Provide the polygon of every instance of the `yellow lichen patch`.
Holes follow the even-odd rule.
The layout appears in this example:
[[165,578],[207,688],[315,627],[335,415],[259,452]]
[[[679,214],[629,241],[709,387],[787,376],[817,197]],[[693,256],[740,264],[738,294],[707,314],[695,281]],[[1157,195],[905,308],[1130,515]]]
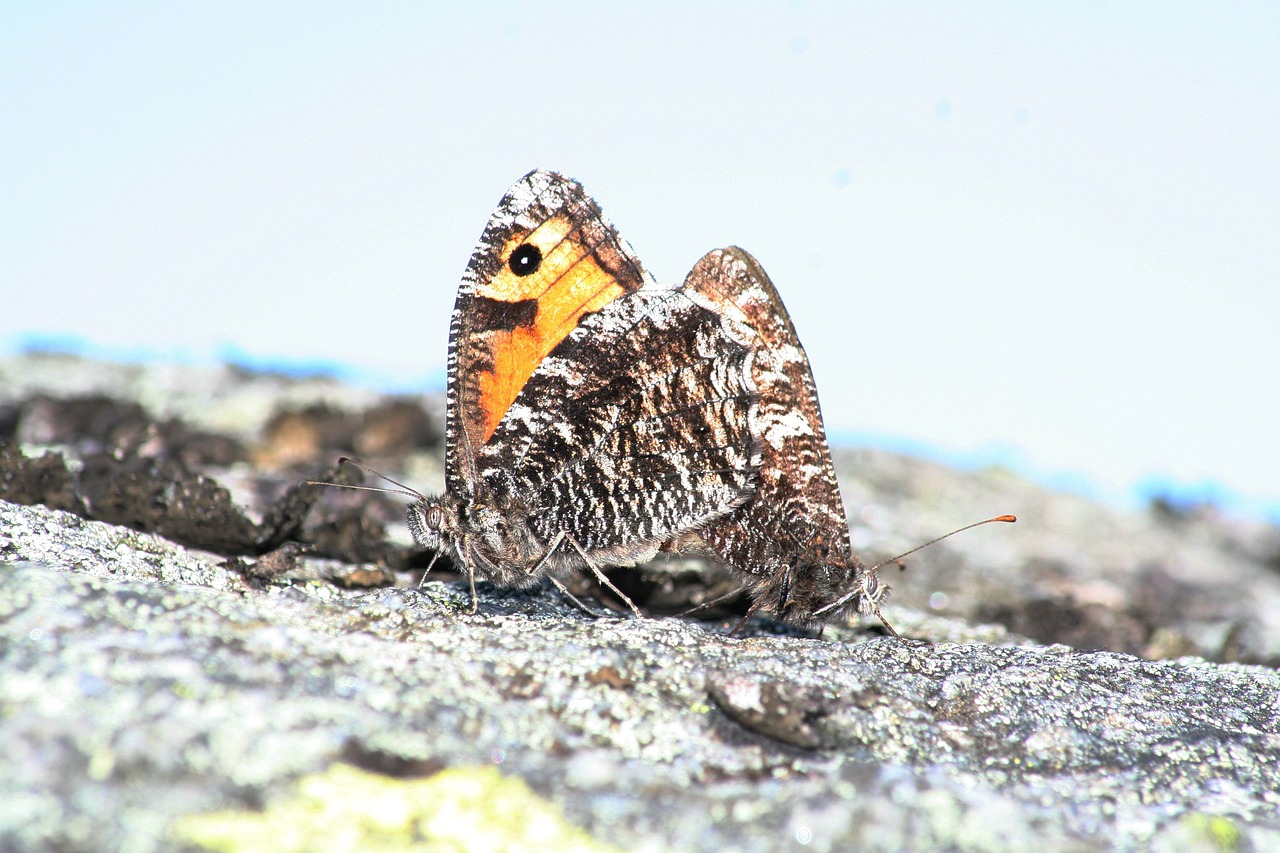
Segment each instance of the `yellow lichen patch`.
[[1219,815],[1209,815],[1198,813],[1192,813],[1183,818],[1182,824],[1192,835],[1208,841],[1212,849],[1229,853],[1233,853],[1241,848],[1243,840],[1241,830],[1232,819]]
[[[480,422],[478,439],[486,442],[537,366],[577,325],[584,314],[599,310],[626,291],[616,278],[601,267],[587,247],[571,237],[573,224],[565,217],[556,217],[544,223],[528,235],[512,239],[502,250],[503,267],[492,279],[479,285],[476,290],[479,296],[506,302],[537,300],[537,310],[531,325],[490,332],[486,345],[493,368],[478,375]],[[515,250],[525,244],[536,245],[542,254],[540,265],[531,275],[517,276],[505,263]]]
[[251,853],[255,851],[363,851],[423,851],[461,853],[512,851],[542,851],[596,853],[615,850],[568,823],[553,805],[538,797],[520,779],[503,776],[495,767],[454,767],[424,779],[398,780],[337,764],[326,771],[300,779],[291,798],[272,804],[265,812],[231,811],[189,816],[176,820],[172,831],[183,841],[226,853]]

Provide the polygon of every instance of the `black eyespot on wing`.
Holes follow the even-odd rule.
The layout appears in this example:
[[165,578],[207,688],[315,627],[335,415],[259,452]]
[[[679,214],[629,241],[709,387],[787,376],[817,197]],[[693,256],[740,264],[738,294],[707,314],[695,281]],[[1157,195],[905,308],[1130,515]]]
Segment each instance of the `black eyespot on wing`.
[[515,275],[522,277],[533,274],[540,268],[543,258],[542,253],[538,247],[532,244],[526,243],[514,249],[508,261],[508,266]]

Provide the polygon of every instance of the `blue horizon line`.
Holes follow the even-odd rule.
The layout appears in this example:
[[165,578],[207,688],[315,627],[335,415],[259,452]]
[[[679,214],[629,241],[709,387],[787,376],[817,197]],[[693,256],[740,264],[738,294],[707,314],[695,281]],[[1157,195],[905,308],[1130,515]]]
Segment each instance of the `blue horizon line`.
[[1280,527],[1280,497],[1256,497],[1236,489],[1220,480],[1206,478],[1196,481],[1187,481],[1163,474],[1153,474],[1142,477],[1124,489],[1106,489],[1089,475],[1079,471],[1047,468],[1032,461],[1026,452],[1012,443],[992,441],[975,448],[958,449],[907,436],[850,428],[827,429],[831,448],[870,448],[934,462],[962,471],[976,471],[997,466],[1054,491],[1073,494],[1107,506],[1134,510],[1148,507],[1160,500],[1177,512],[1190,512],[1207,505],[1237,518],[1260,520]]
[[445,374],[442,368],[411,376],[359,367],[343,361],[325,358],[297,358],[288,356],[255,354],[233,343],[224,343],[204,352],[187,347],[109,346],[95,344],[78,335],[24,333],[12,336],[0,349],[6,355],[36,354],[67,355],[123,364],[150,364],[163,363],[206,368],[226,366],[253,372],[278,374],[293,379],[331,379],[390,394],[436,393],[445,390]]
[[[1280,526],[1280,497],[1262,498],[1248,495],[1219,480],[1181,481],[1167,475],[1149,475],[1118,492],[1102,488],[1093,478],[1081,472],[1046,468],[1033,462],[1021,448],[1005,442],[990,442],[975,448],[957,449],[911,437],[850,428],[827,429],[832,448],[870,448],[924,459],[967,472],[999,466],[1052,490],[1075,494],[1108,506],[1136,509],[1162,500],[1178,511],[1191,511],[1206,504],[1236,517],[1260,520]],[[62,354],[126,364],[168,363],[196,367],[230,366],[253,372],[278,374],[295,379],[327,378],[390,394],[442,393],[445,389],[444,367],[410,377],[358,367],[347,362],[321,358],[300,359],[284,356],[254,354],[232,343],[224,343],[203,354],[189,348],[119,347],[96,345],[81,336],[67,334],[25,333],[13,336],[0,350],[7,355],[39,353]]]

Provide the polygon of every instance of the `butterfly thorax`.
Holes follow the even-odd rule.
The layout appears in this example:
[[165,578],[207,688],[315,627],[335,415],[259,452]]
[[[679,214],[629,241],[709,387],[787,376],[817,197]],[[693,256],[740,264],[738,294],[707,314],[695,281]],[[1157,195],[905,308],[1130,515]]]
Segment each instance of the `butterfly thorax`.
[[501,498],[486,490],[462,498],[451,493],[423,498],[408,508],[407,519],[409,529],[417,545],[425,550],[446,551],[459,568],[469,574],[477,574],[505,588],[524,588],[536,584],[540,573],[534,572],[547,552],[547,547],[529,527],[527,511],[512,498]]

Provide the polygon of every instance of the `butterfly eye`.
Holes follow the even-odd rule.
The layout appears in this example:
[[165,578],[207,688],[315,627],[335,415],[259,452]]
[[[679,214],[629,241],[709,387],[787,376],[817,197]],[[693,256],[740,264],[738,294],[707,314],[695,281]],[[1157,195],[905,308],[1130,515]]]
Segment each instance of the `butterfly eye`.
[[532,244],[526,243],[516,248],[509,258],[508,265],[511,271],[517,276],[523,277],[533,274],[540,268],[543,258],[542,253],[538,247]]
[[442,509],[437,506],[432,506],[428,508],[426,515],[426,525],[433,530],[438,530],[442,527],[444,519]]

